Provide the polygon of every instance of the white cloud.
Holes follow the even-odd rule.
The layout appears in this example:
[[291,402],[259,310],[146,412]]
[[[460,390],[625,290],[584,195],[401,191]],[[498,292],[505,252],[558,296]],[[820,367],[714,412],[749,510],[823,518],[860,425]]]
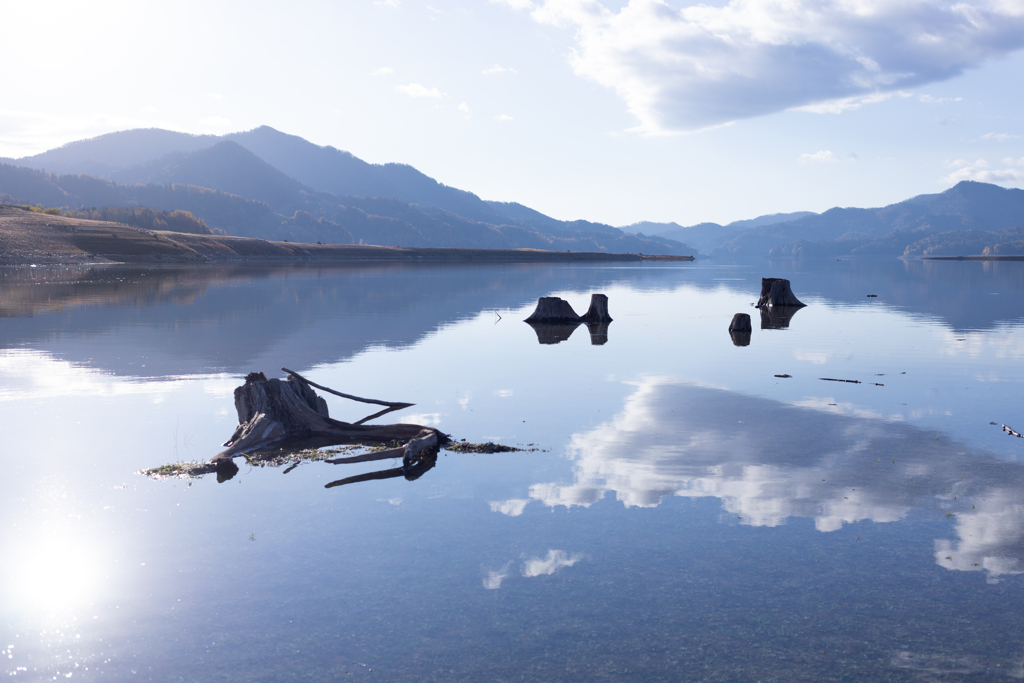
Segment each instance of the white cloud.
[[886,94],[952,78],[987,61],[1024,47],[1024,10],[1019,0],[734,0],[720,7],[700,3],[677,9],[664,0],[632,0],[615,12],[595,0],[500,0],[505,5],[530,12],[537,23],[574,27],[576,47],[568,59],[576,74],[615,90],[639,121],[638,131],[654,134],[697,130],[789,109],[813,107],[854,108]]
[[1003,159],[1003,163],[1010,166],[1017,165],[1024,166],[1024,157],[1015,160],[1011,157],[1007,157]]
[[374,0],[373,4],[376,6],[383,6],[396,9],[401,6],[401,0]]
[[902,92],[891,93],[873,93],[869,95],[840,98],[798,107],[792,107],[792,111],[801,111],[818,114],[840,114],[846,111],[856,110],[866,104],[872,104],[888,100],[895,96],[903,98],[911,97],[912,93]]
[[925,94],[921,94],[918,98],[920,102],[931,104],[943,104],[953,102],[960,102],[964,99],[962,97],[950,98],[937,98],[933,96]]
[[480,72],[483,74],[517,73],[515,69],[503,67],[499,64],[495,64],[495,65]]
[[494,121],[504,122],[513,120],[512,116],[505,114],[501,114],[493,117]]
[[458,105],[457,110],[463,114],[464,118],[468,119],[472,117],[472,112],[466,102],[463,102]]
[[981,140],[994,140],[998,142],[1005,142],[1007,141],[1021,138],[1021,135],[1001,133],[988,133],[981,136]]
[[837,156],[832,152],[828,150],[821,150],[812,154],[809,153],[801,154],[798,159],[798,163],[830,162],[835,162],[839,160]]
[[990,169],[988,163],[980,158],[976,163],[961,167],[940,179],[942,183],[954,184],[966,180],[990,183],[1017,184],[1024,182],[1024,172],[1014,168],[1002,169]]
[[568,554],[562,550],[549,550],[545,558],[530,558],[525,561],[522,570],[523,577],[533,577],[553,574],[560,569],[566,567],[571,567],[582,559],[582,555],[578,554]]
[[370,75],[376,77],[393,74],[394,70],[389,67],[383,67],[373,70]]
[[534,3],[530,0],[490,0],[490,2],[497,4],[503,4],[517,10],[534,9]]
[[427,5],[426,8],[430,13],[437,15],[443,15],[444,13],[443,11],[429,5]]
[[415,98],[440,98],[444,95],[436,88],[426,88],[425,86],[415,83],[397,86],[397,90]]

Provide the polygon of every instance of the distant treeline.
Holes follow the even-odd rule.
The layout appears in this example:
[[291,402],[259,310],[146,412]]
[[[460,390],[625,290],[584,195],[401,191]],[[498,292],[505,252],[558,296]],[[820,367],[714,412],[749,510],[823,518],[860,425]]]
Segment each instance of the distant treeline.
[[144,229],[208,235],[212,233],[202,218],[196,218],[190,211],[178,210],[170,211],[156,210],[144,207],[125,207],[107,206],[102,208],[95,208],[63,212],[66,216],[83,219],[121,223]]

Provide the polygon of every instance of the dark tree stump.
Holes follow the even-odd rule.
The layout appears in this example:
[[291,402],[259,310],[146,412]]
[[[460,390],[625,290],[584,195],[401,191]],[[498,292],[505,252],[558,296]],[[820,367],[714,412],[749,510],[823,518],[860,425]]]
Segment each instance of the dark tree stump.
[[581,319],[566,301],[558,297],[541,297],[534,312],[524,321],[530,323],[580,323]]
[[757,308],[781,306],[792,307],[802,307],[806,306],[796,298],[791,289],[790,282],[788,279],[776,278],[762,278],[762,283],[761,294],[756,306]]
[[752,327],[751,318],[749,314],[741,313],[734,314],[734,316],[728,328],[730,332],[752,332]]
[[586,314],[582,317],[582,321],[586,323],[609,323],[613,321],[608,312],[608,297],[603,294],[592,294],[590,306]]
[[245,384],[235,389],[234,396],[239,423],[231,438],[223,445],[227,448],[209,461],[220,466],[233,457],[271,449],[297,450],[344,444],[381,444],[397,440],[410,441],[432,435],[435,441],[445,439],[444,435],[433,429],[413,424],[381,425],[357,425],[343,422],[329,418],[326,402],[304,382],[293,375],[285,379],[268,379],[261,373],[250,373],[246,378]]

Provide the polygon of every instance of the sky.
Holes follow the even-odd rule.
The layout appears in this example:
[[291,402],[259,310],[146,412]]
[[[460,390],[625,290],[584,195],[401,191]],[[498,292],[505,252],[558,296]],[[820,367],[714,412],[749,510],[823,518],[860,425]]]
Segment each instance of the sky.
[[406,162],[441,182],[493,200],[517,201],[561,220],[585,219],[622,226],[643,220],[680,223],[726,222],[779,212],[881,206],[971,180],[1024,188],[1024,0],[738,0],[693,4],[688,0],[355,0],[339,2],[62,2],[1,0],[7,28],[0,46],[4,74],[0,97],[0,156],[17,158],[104,133],[144,126],[218,135],[268,125],[375,163]]

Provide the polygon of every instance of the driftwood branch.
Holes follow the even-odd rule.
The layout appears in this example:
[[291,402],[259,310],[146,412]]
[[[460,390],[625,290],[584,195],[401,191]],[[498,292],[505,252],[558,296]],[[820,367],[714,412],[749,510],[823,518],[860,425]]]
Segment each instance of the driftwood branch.
[[369,399],[343,393],[315,383],[303,377],[297,373],[286,368],[282,368],[283,371],[295,377],[299,380],[308,385],[338,396],[344,398],[360,402],[385,406],[393,409],[409,407],[416,405],[411,403],[391,402],[373,399]]

